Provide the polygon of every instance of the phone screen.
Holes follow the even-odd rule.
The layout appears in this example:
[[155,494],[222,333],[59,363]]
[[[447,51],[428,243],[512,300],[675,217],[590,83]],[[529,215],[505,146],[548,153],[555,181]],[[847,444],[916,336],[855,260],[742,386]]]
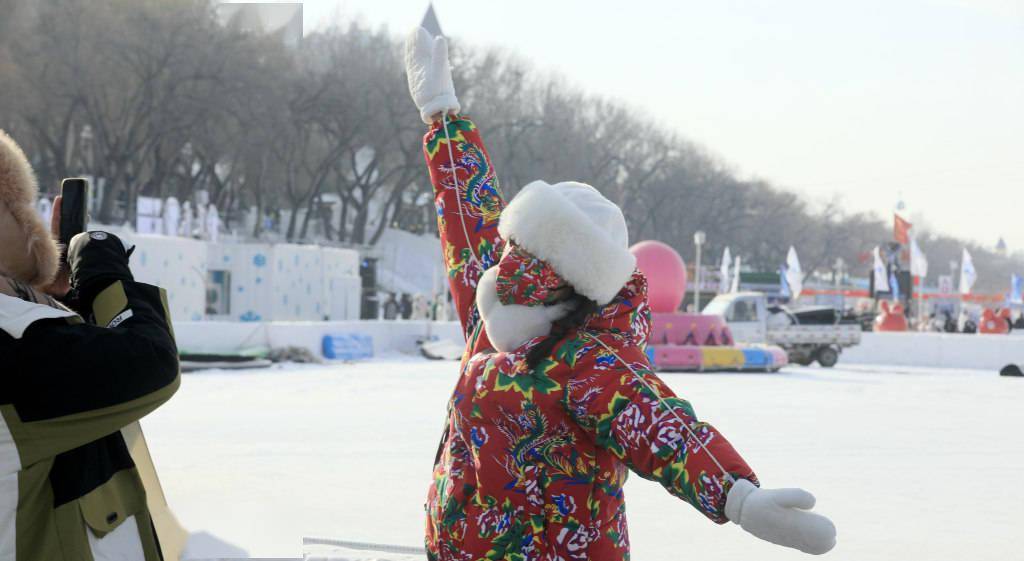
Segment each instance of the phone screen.
[[72,238],[85,230],[87,217],[87,198],[88,184],[85,179],[76,178],[63,179],[61,190],[62,199],[61,214],[60,241],[66,247]]

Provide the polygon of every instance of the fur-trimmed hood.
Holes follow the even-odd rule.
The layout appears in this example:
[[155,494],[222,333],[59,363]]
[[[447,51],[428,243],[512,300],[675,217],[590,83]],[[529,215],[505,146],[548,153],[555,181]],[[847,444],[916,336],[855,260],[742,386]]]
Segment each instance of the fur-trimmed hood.
[[0,274],[33,286],[44,286],[52,281],[58,269],[59,255],[57,245],[47,227],[40,218],[34,206],[37,195],[37,182],[33,171],[23,151],[4,131],[0,130]]
[[547,262],[559,276],[572,285],[576,291],[595,301],[602,306],[610,303],[631,277],[636,265],[636,259],[628,249],[628,234],[626,222],[620,209],[591,186],[577,182],[563,182],[552,185],[542,181],[534,181],[523,188],[502,212],[499,224],[499,232],[503,238],[510,240],[531,254]]

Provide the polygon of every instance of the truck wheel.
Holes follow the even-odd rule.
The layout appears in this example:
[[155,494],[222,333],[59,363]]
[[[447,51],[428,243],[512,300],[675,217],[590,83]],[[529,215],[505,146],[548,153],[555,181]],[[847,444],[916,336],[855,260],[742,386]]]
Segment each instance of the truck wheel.
[[831,368],[838,362],[838,352],[832,347],[821,347],[816,354],[816,359],[822,367]]

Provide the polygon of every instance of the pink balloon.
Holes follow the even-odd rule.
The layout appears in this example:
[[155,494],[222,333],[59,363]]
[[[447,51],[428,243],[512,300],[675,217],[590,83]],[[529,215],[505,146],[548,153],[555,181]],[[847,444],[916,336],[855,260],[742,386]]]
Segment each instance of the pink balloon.
[[638,242],[629,249],[637,259],[637,265],[641,272],[648,278],[649,302],[652,312],[659,313],[669,313],[677,311],[685,296],[687,285],[687,276],[685,264],[679,254],[671,247],[663,242],[652,240]]

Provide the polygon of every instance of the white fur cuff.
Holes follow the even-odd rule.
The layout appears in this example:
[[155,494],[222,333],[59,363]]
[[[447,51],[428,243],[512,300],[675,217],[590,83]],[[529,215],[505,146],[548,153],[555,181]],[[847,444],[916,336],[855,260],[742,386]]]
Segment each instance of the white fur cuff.
[[745,500],[750,493],[758,488],[746,479],[737,479],[730,490],[726,500],[725,513],[726,517],[734,523],[739,524],[742,511],[742,507]]
[[421,118],[425,124],[429,125],[433,123],[431,117],[443,111],[449,114],[458,113],[461,109],[460,104],[454,92],[446,92],[435,97],[424,104],[420,109]]

